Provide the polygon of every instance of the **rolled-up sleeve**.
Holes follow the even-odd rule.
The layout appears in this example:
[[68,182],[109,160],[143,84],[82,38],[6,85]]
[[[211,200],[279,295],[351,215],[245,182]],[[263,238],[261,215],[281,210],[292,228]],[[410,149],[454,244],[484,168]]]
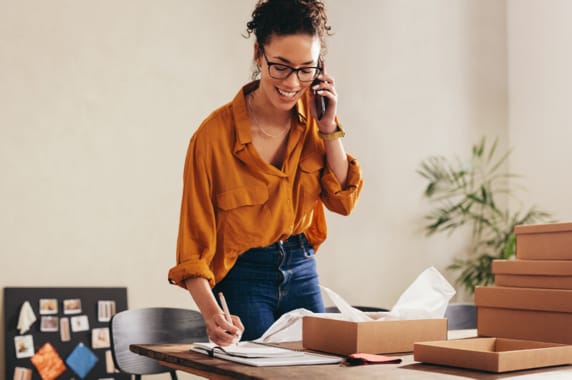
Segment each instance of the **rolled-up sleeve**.
[[363,180],[360,166],[358,161],[347,153],[348,165],[348,174],[345,189],[343,188],[332,170],[326,167],[321,179],[323,191],[321,198],[323,203],[330,211],[338,213],[342,215],[349,215],[355,206],[359,197],[363,184]]
[[216,250],[216,227],[215,212],[213,207],[210,174],[205,161],[209,157],[204,150],[204,144],[197,143],[198,137],[194,136],[189,145],[185,164],[183,190],[177,246],[177,264],[169,270],[168,278],[170,282],[185,288],[185,279],[192,277],[202,277],[207,279],[212,287],[214,283],[214,275],[211,265]]

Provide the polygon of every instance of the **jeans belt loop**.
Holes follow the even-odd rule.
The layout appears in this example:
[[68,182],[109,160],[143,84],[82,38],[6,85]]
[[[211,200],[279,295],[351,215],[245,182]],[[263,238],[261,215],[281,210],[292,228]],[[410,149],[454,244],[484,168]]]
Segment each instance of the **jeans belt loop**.
[[300,247],[303,251],[304,256],[307,257],[311,257],[310,253],[307,250],[305,246],[303,237],[304,237],[302,233],[297,235],[298,241],[300,245]]
[[285,254],[284,244],[284,240],[279,240],[275,243],[279,253],[280,253],[281,256],[284,256]]

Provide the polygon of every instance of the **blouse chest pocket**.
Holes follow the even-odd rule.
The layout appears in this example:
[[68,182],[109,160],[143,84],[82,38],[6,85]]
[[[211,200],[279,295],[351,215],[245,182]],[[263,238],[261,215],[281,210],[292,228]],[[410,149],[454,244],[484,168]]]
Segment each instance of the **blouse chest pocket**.
[[319,198],[322,191],[321,182],[321,177],[324,167],[324,160],[322,156],[318,155],[313,155],[301,160],[299,165],[300,167],[299,186],[301,197],[300,201],[303,209],[305,211],[313,209],[315,202]]
[[252,187],[243,187],[223,192],[216,195],[217,203],[218,208],[222,210],[227,211],[245,206],[254,206],[264,204],[268,199],[268,191],[266,186],[254,186]]
[[260,227],[260,222],[269,219],[269,211],[267,203],[269,196],[267,186],[262,186],[244,187],[223,192],[216,195],[217,209],[217,231],[224,234],[225,244],[229,247],[241,247],[245,241],[250,241],[262,238],[264,233],[264,229]]
[[324,165],[324,161],[322,157],[317,155],[313,155],[315,156],[310,156],[306,158],[303,158],[300,162],[300,168],[304,173],[309,174],[315,173],[320,171],[323,169]]

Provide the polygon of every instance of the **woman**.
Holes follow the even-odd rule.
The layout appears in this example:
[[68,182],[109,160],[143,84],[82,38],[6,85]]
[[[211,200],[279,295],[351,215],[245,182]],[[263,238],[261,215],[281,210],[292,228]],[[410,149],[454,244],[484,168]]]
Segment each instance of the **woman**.
[[[169,272],[170,281],[189,290],[206,321],[208,337],[216,344],[228,346],[240,333],[245,340],[256,339],[282,314],[298,307],[321,313],[324,309],[313,255],[326,236],[324,206],[334,212],[346,215],[353,209],[362,186],[361,172],[356,160],[345,153],[341,139],[344,133],[336,117],[338,98],[333,78],[326,72],[321,56],[325,50],[324,40],[329,31],[324,5],[321,0],[260,0],[247,24],[248,34],[255,34],[254,57],[260,78],[243,87],[231,102],[214,111],[201,125],[192,138],[187,152],[176,265]],[[227,319],[215,297],[223,292],[233,319]],[[315,102],[322,95],[327,101],[327,109],[318,121]]]

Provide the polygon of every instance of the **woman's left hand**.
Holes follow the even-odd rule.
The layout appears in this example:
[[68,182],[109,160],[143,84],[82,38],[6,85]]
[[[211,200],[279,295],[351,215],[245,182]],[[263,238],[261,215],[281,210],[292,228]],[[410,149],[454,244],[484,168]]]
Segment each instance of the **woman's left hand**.
[[[323,63],[323,68],[317,79],[321,80],[319,84],[312,85],[311,89],[312,93],[312,101],[311,110],[313,117],[317,120],[319,129],[323,133],[329,134],[335,132],[337,126],[335,120],[337,107],[338,97],[335,87],[335,83],[334,78],[329,75],[328,74],[325,69],[325,63]],[[327,100],[326,111],[322,118],[318,120],[317,115],[318,114],[315,103],[315,96],[324,96]]]

